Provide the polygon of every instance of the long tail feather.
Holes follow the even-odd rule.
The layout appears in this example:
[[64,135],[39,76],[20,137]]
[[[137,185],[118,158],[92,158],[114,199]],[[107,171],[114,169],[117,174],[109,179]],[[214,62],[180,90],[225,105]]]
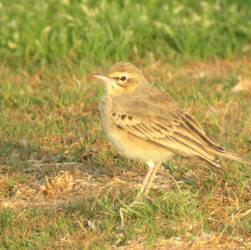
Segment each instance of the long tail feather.
[[251,160],[247,158],[242,157],[236,154],[228,152],[222,152],[224,153],[220,153],[219,156],[222,156],[229,159],[234,160],[241,163],[246,164],[247,164],[251,165]]

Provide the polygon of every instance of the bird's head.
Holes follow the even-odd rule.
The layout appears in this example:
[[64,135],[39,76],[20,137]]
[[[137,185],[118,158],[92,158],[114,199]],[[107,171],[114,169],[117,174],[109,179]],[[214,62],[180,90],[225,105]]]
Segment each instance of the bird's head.
[[109,69],[109,70],[107,75],[98,74],[94,74],[93,76],[98,79],[102,81],[105,85],[108,94],[111,95],[117,95],[133,93],[137,88],[139,86],[145,84],[149,83],[148,82],[143,73],[143,72],[133,65],[129,63],[123,62],[119,62],[115,64]]

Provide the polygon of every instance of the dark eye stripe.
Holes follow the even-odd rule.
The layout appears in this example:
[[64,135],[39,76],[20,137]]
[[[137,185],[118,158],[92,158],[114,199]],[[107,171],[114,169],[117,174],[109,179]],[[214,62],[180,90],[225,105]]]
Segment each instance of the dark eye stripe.
[[124,84],[122,84],[118,82],[117,83],[119,86],[124,88],[125,87],[127,86]]
[[119,80],[121,78],[117,77],[110,77],[115,80]]

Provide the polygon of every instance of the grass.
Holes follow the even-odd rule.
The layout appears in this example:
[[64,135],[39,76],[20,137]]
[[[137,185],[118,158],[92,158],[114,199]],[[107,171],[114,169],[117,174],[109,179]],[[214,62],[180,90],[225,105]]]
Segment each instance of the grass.
[[209,59],[217,57],[227,58],[243,54],[250,55],[251,26],[250,1],[233,1],[229,0],[192,2],[187,0],[171,1],[165,4],[161,1],[138,1],[135,5],[133,1],[74,1],[68,0],[44,1],[40,0],[35,3],[31,0],[25,1],[14,1],[2,0],[0,7],[0,22],[3,28],[0,32],[0,57],[14,68],[21,66],[32,70],[43,65],[65,64],[74,63],[74,67],[89,69],[90,66],[120,60],[132,60],[151,57],[170,61],[179,62],[194,59]]
[[138,204],[132,203],[146,170],[141,164],[123,158],[109,145],[100,125],[98,106],[103,90],[88,77],[89,72],[105,69],[116,60],[129,60],[140,66],[155,85],[172,95],[176,101],[199,120],[211,136],[229,150],[251,157],[250,150],[250,110],[251,100],[245,93],[233,94],[230,89],[238,82],[239,75],[250,79],[250,19],[251,7],[248,1],[219,1],[195,2],[185,1],[171,2],[165,5],[160,1],[137,2],[127,1],[35,1],[1,1],[0,3],[0,23],[4,29],[0,29],[0,136],[0,249],[77,249],[81,248],[90,249],[145,249],[192,249],[249,249],[251,229],[250,167],[226,160],[222,161],[222,172],[216,173],[207,164],[196,159],[175,158],[164,165],[158,176],[148,199]]

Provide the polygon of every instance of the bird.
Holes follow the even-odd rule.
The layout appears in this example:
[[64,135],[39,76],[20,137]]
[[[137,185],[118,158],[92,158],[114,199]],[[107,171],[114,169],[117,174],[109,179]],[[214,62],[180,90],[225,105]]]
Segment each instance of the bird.
[[170,159],[175,155],[180,155],[186,157],[196,157],[205,161],[215,168],[221,168],[216,159],[218,157],[224,157],[245,164],[251,164],[251,160],[227,151],[210,138],[200,124],[193,116],[182,110],[179,106],[168,94],[152,85],[142,71],[132,64],[127,62],[117,62],[109,69],[107,74],[100,74],[96,73],[92,75],[104,84],[105,88],[105,94],[100,103],[100,109],[102,124],[105,131],[112,145],[123,155],[129,158],[144,163],[149,167],[138,194],[139,197],[147,196],[156,175],[162,163]]

